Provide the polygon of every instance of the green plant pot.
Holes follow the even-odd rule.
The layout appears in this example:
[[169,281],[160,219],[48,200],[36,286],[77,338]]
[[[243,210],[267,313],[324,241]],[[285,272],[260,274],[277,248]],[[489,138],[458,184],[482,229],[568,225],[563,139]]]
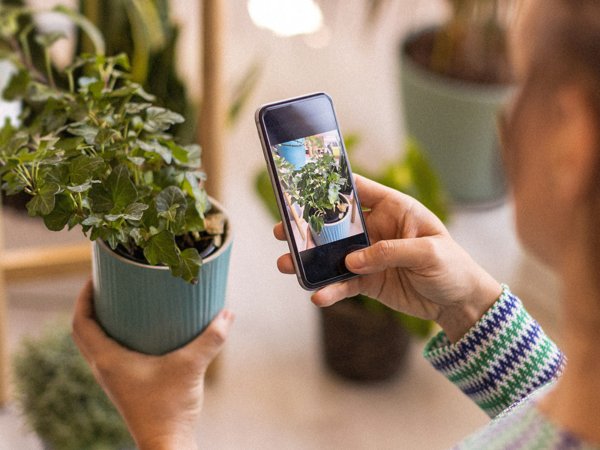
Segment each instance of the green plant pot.
[[513,87],[505,85],[484,85],[454,80],[435,73],[417,64],[405,51],[406,45],[430,30],[425,30],[409,37],[402,45],[400,51],[401,66],[400,71],[404,116],[407,133],[420,144],[438,173],[453,202],[461,204],[487,204],[496,203],[504,197],[506,190],[505,178],[503,174],[496,127],[496,118],[498,111],[510,95]]
[[[94,305],[97,318],[107,333],[122,344],[134,350],[149,354],[160,355],[176,349],[184,345],[200,334],[224,306],[230,256],[233,239],[231,227],[227,221],[225,242],[217,252],[204,259],[197,284],[192,284],[172,275],[167,266],[155,266],[145,265],[128,259],[115,253],[103,242],[99,240],[94,243],[93,251]],[[211,203],[219,210],[225,212],[218,203],[211,199]]]
[[[316,233],[311,226],[310,231],[316,245],[322,245],[337,241],[349,237],[351,223],[350,216],[350,209],[348,208],[343,217],[336,222],[330,223],[325,223],[321,233]],[[344,195],[343,197],[347,204],[350,204]]]

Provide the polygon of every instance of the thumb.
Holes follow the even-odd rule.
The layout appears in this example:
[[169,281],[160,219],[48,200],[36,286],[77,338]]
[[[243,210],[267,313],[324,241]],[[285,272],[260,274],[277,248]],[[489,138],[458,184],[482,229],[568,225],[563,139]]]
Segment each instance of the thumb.
[[388,268],[412,268],[422,266],[424,262],[431,256],[431,244],[424,238],[412,238],[409,239],[381,240],[367,248],[348,254],[345,260],[346,267],[351,271],[358,274],[370,274],[383,271]]
[[197,337],[180,350],[179,352],[191,354],[193,359],[203,366],[204,370],[222,349],[225,343],[231,326],[235,318],[234,313],[224,308],[212,321],[206,329]]

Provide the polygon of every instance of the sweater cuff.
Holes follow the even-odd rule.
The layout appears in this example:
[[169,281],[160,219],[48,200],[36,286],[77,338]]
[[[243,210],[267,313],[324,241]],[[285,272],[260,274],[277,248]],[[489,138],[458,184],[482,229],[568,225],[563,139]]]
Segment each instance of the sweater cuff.
[[507,286],[503,284],[503,291],[499,298],[477,323],[456,343],[452,345],[443,330],[429,341],[424,350],[424,356],[432,365],[458,387],[484,410],[490,417],[494,417],[538,388],[559,376],[563,369],[565,362],[564,355],[546,335],[538,324],[527,312],[518,298],[512,294]]

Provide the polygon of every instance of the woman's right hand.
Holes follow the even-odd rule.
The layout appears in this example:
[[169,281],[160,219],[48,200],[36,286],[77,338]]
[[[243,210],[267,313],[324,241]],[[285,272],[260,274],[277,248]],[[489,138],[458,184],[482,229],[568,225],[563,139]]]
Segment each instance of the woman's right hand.
[[[452,341],[457,341],[474,325],[496,300],[502,291],[501,286],[470,257],[450,236],[443,224],[434,214],[413,198],[360,176],[356,176],[355,181],[362,206],[370,210],[364,213],[371,244],[368,248],[351,253],[346,258],[346,265],[349,270],[362,276],[324,287],[312,295],[312,301],[319,306],[328,306],[342,299],[362,294],[375,298],[393,309],[418,317],[437,321]],[[290,253],[278,258],[278,268],[285,273],[295,273]],[[275,226],[274,233],[279,240],[286,240],[281,222]]]

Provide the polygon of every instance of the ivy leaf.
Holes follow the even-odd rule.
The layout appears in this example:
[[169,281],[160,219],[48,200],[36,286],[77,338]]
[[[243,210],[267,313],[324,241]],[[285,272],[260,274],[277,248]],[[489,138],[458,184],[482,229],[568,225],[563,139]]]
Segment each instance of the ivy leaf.
[[171,125],[184,122],[184,117],[177,113],[161,107],[151,106],[146,111],[146,121],[143,128],[148,132],[153,133],[164,131],[171,127]]
[[48,214],[44,218],[44,222],[47,228],[52,231],[60,231],[65,227],[71,218],[74,212],[74,208],[72,202],[67,195],[61,194],[56,196],[55,208]]
[[70,180],[75,185],[81,185],[90,179],[95,177],[105,166],[104,160],[100,157],[92,157],[85,155],[81,155],[71,161],[70,168]]
[[167,164],[171,164],[173,154],[169,148],[164,146],[157,141],[153,140],[147,143],[141,140],[137,142],[141,149],[145,151],[159,154]]
[[183,278],[185,281],[196,284],[198,281],[197,277],[202,263],[202,260],[196,248],[188,248],[181,252],[179,264],[171,267],[173,275]]
[[150,264],[155,265],[160,263],[164,263],[170,266],[175,266],[179,264],[179,260],[178,249],[177,249],[173,234],[165,230],[164,230],[149,239],[145,248],[144,249],[144,255]]
[[137,191],[130,177],[129,171],[125,165],[120,165],[115,167],[106,181],[106,186],[115,209],[121,210],[137,199]]
[[71,134],[75,136],[80,136],[84,138],[86,144],[91,145],[94,143],[97,134],[98,134],[99,130],[98,128],[91,126],[87,124],[82,124],[75,127],[70,127],[66,130]]
[[141,220],[143,215],[144,211],[148,209],[148,205],[143,203],[136,202],[131,204],[126,207],[123,213],[123,219],[137,221]]
[[89,192],[89,198],[91,202],[91,206],[94,212],[107,212],[113,209],[114,204],[108,191],[100,184],[94,184]]
[[50,214],[55,206],[55,197],[60,189],[59,185],[51,182],[46,184],[39,188],[30,201],[26,205],[29,215],[32,216],[38,215],[43,216]]
[[91,182],[88,181],[79,185],[73,186],[67,186],[66,189],[72,192],[79,193],[85,192],[91,188],[92,186]]
[[179,188],[175,186],[169,186],[159,193],[155,198],[156,208],[159,213],[168,211],[171,207],[175,206],[178,208],[185,208],[187,204],[184,192]]
[[[142,102],[130,102],[125,105],[125,113],[131,115],[139,114],[140,113],[152,105],[151,103]],[[114,95],[117,91],[114,91],[113,94]]]

